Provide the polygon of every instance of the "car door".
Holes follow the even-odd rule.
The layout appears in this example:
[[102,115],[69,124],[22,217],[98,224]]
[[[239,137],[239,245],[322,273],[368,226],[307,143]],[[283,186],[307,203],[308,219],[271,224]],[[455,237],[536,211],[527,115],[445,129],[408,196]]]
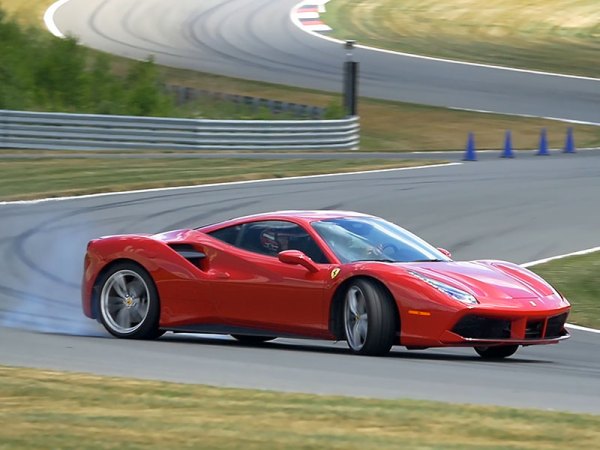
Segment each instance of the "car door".
[[[316,243],[303,228],[294,223],[286,221],[260,221],[243,224],[235,242],[228,242],[238,248],[211,262],[216,266],[226,269],[227,277],[219,282],[217,308],[220,318],[229,325],[276,332],[280,334],[312,334],[317,336],[326,332],[328,328],[328,303],[324,296],[324,288],[330,277],[331,266]],[[314,258],[319,270],[313,274],[303,266],[287,264],[278,260],[278,253],[283,250],[299,250]],[[212,235],[217,238],[226,234],[222,229]]]

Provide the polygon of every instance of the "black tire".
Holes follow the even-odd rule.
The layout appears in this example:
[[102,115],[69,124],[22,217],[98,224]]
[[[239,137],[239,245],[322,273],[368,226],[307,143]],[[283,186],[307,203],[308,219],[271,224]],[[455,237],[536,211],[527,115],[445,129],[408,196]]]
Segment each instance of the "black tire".
[[357,279],[350,284],[345,292],[344,304],[342,312],[342,317],[346,339],[351,350],[357,354],[373,356],[379,356],[386,355],[394,344],[396,333],[396,311],[392,303],[393,299],[389,295],[381,286],[371,280]]
[[246,344],[258,344],[270,341],[275,339],[277,337],[267,336],[244,335],[236,334],[230,335],[241,343]]
[[111,267],[97,282],[98,292],[98,310],[100,321],[109,333],[119,338],[138,339],[155,339],[165,333],[158,328],[160,313],[160,304],[157,289],[151,277],[145,269],[133,262],[121,262]]
[[484,359],[503,359],[508,357],[514,354],[518,349],[519,345],[503,345],[501,346],[489,346],[491,347],[483,346],[478,346],[474,347],[475,351]]

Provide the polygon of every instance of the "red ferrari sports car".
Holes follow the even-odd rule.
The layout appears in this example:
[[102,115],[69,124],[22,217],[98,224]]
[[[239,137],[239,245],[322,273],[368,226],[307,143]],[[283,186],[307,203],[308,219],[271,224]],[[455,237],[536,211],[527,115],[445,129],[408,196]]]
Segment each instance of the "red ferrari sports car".
[[241,342],[258,343],[281,337],[299,337],[347,341],[352,352],[368,355],[384,355],[396,344],[412,349],[447,346],[469,346],[484,358],[502,358],[512,355],[520,345],[552,344],[569,337],[564,325],[570,308],[568,301],[543,279],[518,265],[494,260],[462,262],[453,261],[447,251],[435,248],[399,226],[377,217],[353,212],[327,211],[284,211],[248,216],[194,229],[185,229],[153,235],[125,235],[105,237],[90,241],[85,258],[82,300],[85,315],[101,322],[110,333],[121,338],[148,339],[160,337],[165,331],[230,334]]

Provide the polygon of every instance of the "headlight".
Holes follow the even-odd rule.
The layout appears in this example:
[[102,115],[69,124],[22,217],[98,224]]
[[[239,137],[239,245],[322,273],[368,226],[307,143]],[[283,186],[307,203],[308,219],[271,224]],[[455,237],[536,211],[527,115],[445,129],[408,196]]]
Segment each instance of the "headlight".
[[570,306],[570,303],[566,297],[561,293],[555,289],[556,292],[561,300],[561,304],[562,303],[567,306]]
[[453,299],[467,305],[474,305],[479,303],[476,298],[472,295],[466,292],[459,289],[453,287],[442,282],[426,277],[419,273],[412,271],[408,271],[411,275],[423,281],[452,298]]
[[547,282],[546,282],[554,292],[554,294],[560,298],[562,304],[569,306],[570,306],[570,304],[567,298],[559,291],[554,286]]

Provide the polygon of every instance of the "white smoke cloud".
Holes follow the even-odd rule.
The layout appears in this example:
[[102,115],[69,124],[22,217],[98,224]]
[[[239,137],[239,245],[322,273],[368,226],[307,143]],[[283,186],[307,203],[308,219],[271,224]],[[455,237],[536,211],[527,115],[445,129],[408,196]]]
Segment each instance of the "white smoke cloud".
[[[44,332],[79,335],[100,335],[104,333],[98,323],[84,316],[81,307],[81,281],[83,269],[83,259],[89,237],[97,237],[90,228],[71,224],[50,224],[26,230],[18,214],[8,217],[4,214],[11,211],[5,207],[0,207],[0,236],[7,229],[23,231],[19,234],[0,240],[0,258],[2,262],[0,266],[0,326]],[[11,219],[18,223],[18,228],[10,226]]]

